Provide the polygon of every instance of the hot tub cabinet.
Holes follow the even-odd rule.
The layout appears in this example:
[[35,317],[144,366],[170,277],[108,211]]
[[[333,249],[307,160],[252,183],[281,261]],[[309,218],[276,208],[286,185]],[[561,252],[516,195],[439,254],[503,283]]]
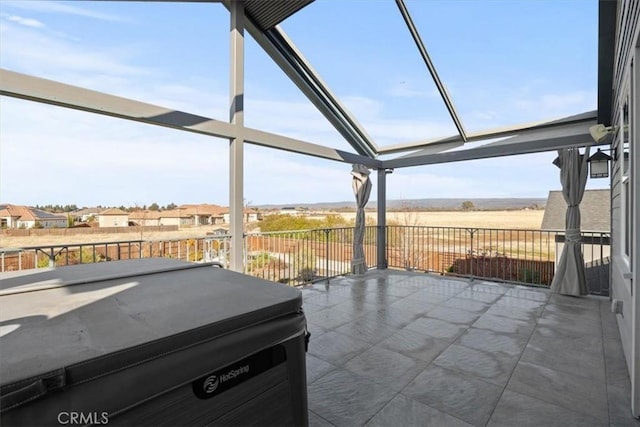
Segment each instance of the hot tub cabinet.
[[179,426],[202,425],[308,425],[305,362],[306,321],[301,308],[302,300],[299,290],[208,265],[161,259],[143,259],[73,266],[2,277],[0,296],[1,425],[128,425]]

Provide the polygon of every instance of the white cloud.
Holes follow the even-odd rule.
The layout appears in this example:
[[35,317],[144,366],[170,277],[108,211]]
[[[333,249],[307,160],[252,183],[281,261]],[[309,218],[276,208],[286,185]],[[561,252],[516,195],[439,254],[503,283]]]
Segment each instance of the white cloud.
[[58,79],[79,85],[79,80],[84,76],[102,76],[149,75],[149,71],[141,67],[129,65],[124,62],[129,49],[117,46],[107,51],[96,51],[95,48],[83,47],[76,43],[71,43],[66,39],[57,37],[13,24],[4,20],[0,23],[0,35],[2,39],[2,57],[3,67],[47,78]]
[[45,27],[43,23],[35,19],[29,18],[25,18],[20,16],[14,15],[7,15],[3,14],[2,17],[16,23],[29,27],[36,28],[40,28]]
[[500,118],[500,114],[495,111],[491,110],[481,111],[477,110],[479,111],[473,111],[470,113],[470,117],[474,120],[478,120],[488,122],[493,122]]
[[543,112],[547,117],[552,118],[584,112],[596,108],[596,103],[597,97],[596,92],[576,90],[578,91],[547,93],[541,95],[533,96],[527,93],[526,98],[522,96],[513,100],[512,104],[516,108],[529,115],[533,113],[539,115]]
[[427,98],[438,97],[438,92],[434,89],[429,89],[422,87],[418,88],[410,82],[402,81],[391,86],[391,87],[388,91],[388,95],[396,97],[409,98]]
[[93,10],[72,5],[67,2],[49,1],[51,0],[41,1],[9,1],[3,0],[3,8],[15,8],[37,12],[52,13],[71,15],[107,21],[121,22],[127,20],[123,17],[100,12]]

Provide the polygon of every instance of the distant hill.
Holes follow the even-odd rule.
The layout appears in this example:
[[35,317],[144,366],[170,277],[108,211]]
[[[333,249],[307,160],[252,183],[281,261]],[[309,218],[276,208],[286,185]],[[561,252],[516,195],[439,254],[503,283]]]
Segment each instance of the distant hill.
[[[546,198],[436,198],[432,199],[387,200],[387,209],[402,209],[406,208],[420,210],[452,210],[461,209],[462,203],[468,201],[472,202],[475,208],[481,210],[497,210],[520,209],[537,206],[543,208],[546,203]],[[356,205],[354,200],[337,202],[302,203],[259,205],[253,206],[262,209],[279,209],[285,207],[294,207],[307,208],[313,210],[328,210],[355,209]],[[375,209],[376,205],[376,200],[368,202],[367,208]]]

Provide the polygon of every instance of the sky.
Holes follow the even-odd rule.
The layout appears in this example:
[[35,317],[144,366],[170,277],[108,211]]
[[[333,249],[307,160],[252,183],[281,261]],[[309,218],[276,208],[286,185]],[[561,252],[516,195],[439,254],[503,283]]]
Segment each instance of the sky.
[[[229,120],[229,12],[220,4],[150,2],[2,1],[0,5],[0,67],[216,119]],[[407,0],[407,7],[468,132],[566,116],[597,109],[597,0],[442,0]],[[80,206],[131,206],[200,203],[229,204],[229,153],[227,140],[152,126],[3,96],[0,100],[0,202],[26,205],[73,204]],[[280,24],[283,30],[379,146],[456,134],[455,128],[393,0],[317,0]],[[557,153],[546,153],[398,169],[387,178],[387,199],[517,197],[546,197],[549,191],[560,189],[559,170],[551,164]],[[245,47],[245,125],[315,143],[354,152],[349,145],[246,32]],[[351,165],[245,144],[244,196],[246,204],[298,204],[352,200]],[[606,188],[609,180],[588,181],[588,188]],[[376,198],[376,175],[374,171],[372,199]]]

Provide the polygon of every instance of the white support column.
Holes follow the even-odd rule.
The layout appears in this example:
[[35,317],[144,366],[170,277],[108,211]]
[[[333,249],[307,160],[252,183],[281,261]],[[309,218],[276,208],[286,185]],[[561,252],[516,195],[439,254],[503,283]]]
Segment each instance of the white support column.
[[377,190],[377,226],[378,224],[377,233],[377,269],[379,270],[388,268],[388,264],[386,256],[386,179],[387,171],[384,169],[378,169]]
[[640,418],[640,256],[640,198],[640,120],[638,112],[640,111],[640,48],[636,48],[634,62],[631,89],[631,126],[630,161],[631,199],[633,216],[631,220],[633,234],[626,238],[632,238],[630,259],[631,267],[631,301],[632,305],[631,316],[631,330],[632,338],[630,379],[631,379],[631,400],[632,413],[635,417]]
[[631,95],[632,111],[630,124],[632,131],[630,145],[630,160],[631,200],[633,217],[630,218],[632,225],[631,245],[631,255],[630,259],[631,265],[632,315],[631,323],[632,327],[631,373],[630,371],[631,383],[632,412],[635,417],[640,418],[640,255],[640,199],[640,120],[638,112],[640,111],[640,47],[635,50],[634,76],[632,76],[632,91]]
[[[244,142],[243,132],[239,132],[237,137],[230,140],[229,154],[230,158],[229,180],[230,186],[229,196],[230,216],[231,249],[230,258],[230,269],[234,271],[243,272],[244,268],[244,260],[243,251],[244,245],[243,208],[243,146]],[[241,129],[244,125],[244,15],[244,0],[235,0],[230,2],[230,117],[230,123]]]

